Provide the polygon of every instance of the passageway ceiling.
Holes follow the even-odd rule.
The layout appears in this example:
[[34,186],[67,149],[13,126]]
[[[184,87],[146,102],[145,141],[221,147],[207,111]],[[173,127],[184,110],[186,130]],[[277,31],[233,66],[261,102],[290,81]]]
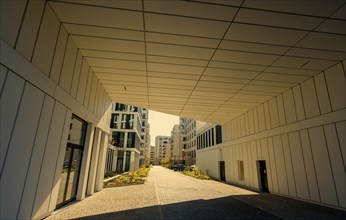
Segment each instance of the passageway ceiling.
[[67,0],[63,1],[49,1],[49,5],[57,15],[84,57],[113,100],[171,114],[184,116],[215,123],[224,123],[332,66],[346,58],[346,10],[345,1],[241,1],[237,0],[163,1],[131,0],[127,1],[93,0]]

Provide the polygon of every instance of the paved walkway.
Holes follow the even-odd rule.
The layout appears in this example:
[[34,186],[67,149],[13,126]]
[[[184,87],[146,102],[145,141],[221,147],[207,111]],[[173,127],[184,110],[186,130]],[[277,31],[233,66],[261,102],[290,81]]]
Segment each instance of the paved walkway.
[[58,211],[46,219],[52,220],[59,219],[80,219],[84,220],[99,219],[126,220],[130,219],[149,220],[167,220],[184,219],[195,220],[232,219],[344,219],[345,212],[286,198],[264,193],[260,194],[215,181],[209,180],[198,180],[161,167],[155,166],[151,170],[145,184],[132,186],[107,188],[80,202],[78,202]]

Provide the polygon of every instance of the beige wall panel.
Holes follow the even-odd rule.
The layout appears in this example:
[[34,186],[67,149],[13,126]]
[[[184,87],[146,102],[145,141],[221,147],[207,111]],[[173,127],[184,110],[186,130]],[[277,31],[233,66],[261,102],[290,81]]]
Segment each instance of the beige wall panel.
[[98,84],[98,80],[96,76],[93,73],[91,88],[89,98],[88,108],[92,113],[93,111],[93,109],[95,101],[97,89]]
[[271,129],[270,116],[269,103],[268,101],[264,103],[264,109],[265,119],[266,127],[267,131],[269,129]]
[[346,93],[345,89],[346,85],[345,80],[345,74],[343,68],[341,64],[338,64],[331,68],[326,71],[325,70],[325,75],[332,106],[333,111],[340,109],[345,108],[346,102],[345,103],[346,97]]
[[57,159],[55,168],[54,177],[52,185],[51,195],[49,205],[48,211],[51,212],[56,208],[60,184],[60,180],[62,172],[62,168],[63,166],[66,149],[69,131],[70,123],[71,123],[72,111],[69,109],[67,109],[64,121],[64,126],[60,141],[60,146],[58,150],[58,159]]
[[269,148],[267,138],[264,138],[260,140],[261,142],[261,149],[262,159],[266,161],[267,176],[268,184],[269,191],[272,191],[273,188],[272,183],[272,172],[270,164],[269,152]]
[[7,75],[8,69],[2,65],[0,65],[0,91],[1,93],[5,80]]
[[248,142],[245,143],[244,142],[242,147],[243,149],[244,168],[244,179],[245,185],[251,186],[250,169],[249,169],[250,167],[248,150],[249,146],[248,148]]
[[23,191],[22,200],[20,208],[18,215],[18,219],[30,219],[35,195],[37,188],[41,166],[43,158],[44,151],[46,146],[46,142],[54,106],[54,101],[51,97],[46,95],[44,101],[42,109],[40,120],[39,118],[40,123],[37,130],[37,133],[33,147],[32,153],[32,157],[30,161],[25,187]]
[[66,30],[63,25],[60,27],[60,31],[58,36],[56,48],[55,50],[54,57],[51,69],[50,76],[51,79],[58,84],[59,82],[61,71],[62,66],[65,54],[66,46],[67,44],[68,34]]
[[23,21],[22,27],[20,31],[18,41],[16,46],[16,50],[26,58],[26,59],[31,60],[36,39],[38,30],[40,25],[42,15],[44,10],[45,4],[46,2],[43,0],[38,0],[34,1],[30,0],[28,4],[26,14],[25,12],[25,17]]
[[332,171],[330,164],[330,160],[328,154],[326,143],[324,136],[323,128],[321,126],[309,129],[309,134],[310,138],[313,157],[315,164],[316,173],[317,177],[319,190],[321,198],[321,202],[327,204],[337,206],[338,204],[334,183]]
[[337,193],[339,205],[342,207],[346,208],[346,179],[342,156],[341,152],[337,135],[336,129],[334,124],[330,124],[323,127],[325,132],[328,150],[329,155],[331,159],[331,165],[333,173],[334,180]]
[[249,112],[247,112],[244,114],[245,120],[245,128],[246,136],[248,136],[250,134],[249,129],[249,123],[248,116]]
[[282,143],[284,154],[286,168],[286,172],[288,183],[289,191],[290,195],[296,197],[296,190],[295,179],[292,162],[291,155],[290,146],[287,134],[283,134],[282,137]]
[[85,60],[84,57],[83,59],[80,76],[78,85],[78,89],[76,98],[82,105],[84,102],[84,98],[85,96],[87,83],[89,71],[89,66]]
[[240,125],[241,137],[242,137],[246,136],[245,123],[245,117],[243,113],[239,118],[240,120]]
[[301,92],[301,88],[299,84],[298,86],[294,87],[293,90],[293,94],[296,108],[297,116],[298,121],[302,120],[306,118],[305,113],[303,101]]
[[250,110],[248,115],[249,117],[249,130],[250,134],[254,134],[255,132],[254,117],[253,110]]
[[251,155],[252,167],[251,167],[253,171],[253,178],[252,176],[253,183],[253,187],[257,188],[257,190],[259,186],[258,185],[258,179],[257,166],[256,162],[258,159],[257,154],[256,150],[257,151],[256,141],[251,141],[250,145],[251,147]]
[[303,100],[304,107],[307,119],[308,118],[313,117],[318,115],[320,114],[318,102],[315,88],[313,79],[312,78],[310,79],[305,81],[301,84],[301,88]]
[[321,114],[323,114],[331,111],[331,108],[329,96],[325,80],[324,74],[322,72],[314,77],[315,84],[316,86],[316,90],[319,102],[320,110],[321,110]]
[[259,124],[259,130],[262,131],[266,130],[266,124],[264,112],[264,107],[265,106],[261,105],[257,107],[258,116]]
[[234,127],[233,129],[234,131],[234,137],[235,139],[239,138],[239,134],[238,123],[238,118],[234,119],[231,123],[233,123]]
[[262,154],[261,145],[261,141],[260,140],[256,140],[256,146],[257,160],[262,160],[263,159]]
[[289,133],[289,140],[291,153],[293,169],[294,174],[294,178],[296,186],[297,197],[304,199],[309,200],[309,192],[307,182],[307,176],[304,163],[304,159],[301,147],[299,132],[294,132],[293,133]]
[[3,164],[8,146],[9,146],[10,138],[13,127],[15,123],[16,117],[24,87],[24,80],[15,74],[10,71],[8,71],[6,82],[3,89],[1,96],[0,103],[0,130],[1,128],[0,137],[0,170],[2,170]]
[[15,1],[1,1],[0,4],[1,5],[0,10],[0,34],[1,38],[7,42],[12,48],[14,48],[17,36],[20,28],[22,17],[23,17],[26,5],[27,0],[19,0]]
[[17,118],[11,138],[3,167],[1,178],[0,192],[1,196],[0,205],[1,203],[1,219],[15,219],[19,209],[23,189],[25,185],[29,162],[31,158],[31,154],[39,121],[44,95],[40,90],[30,84],[26,83],[24,90],[23,95],[19,109]]
[[83,58],[79,50],[77,52],[77,56],[74,68],[74,72],[73,75],[71,87],[70,94],[73,98],[76,98],[77,96],[78,85],[79,83],[81,71],[82,66],[82,62]]
[[338,138],[340,145],[342,155],[343,159],[344,167],[346,167],[346,134],[346,121],[344,121],[336,123],[336,126]]
[[311,146],[309,138],[309,135],[307,130],[301,130],[300,133],[303,154],[305,167],[307,175],[310,197],[311,200],[316,202],[320,202],[320,198],[317,180],[315,168],[315,164],[312,155]]
[[100,96],[101,84],[98,80],[97,82],[97,87],[95,95],[95,100],[94,105],[92,109],[92,111],[96,116],[97,114],[97,105],[99,104]]
[[105,90],[103,89],[102,84],[100,88],[100,93],[98,103],[96,107],[97,107],[97,111],[96,113],[97,117],[101,118],[102,116],[102,108],[105,94]]
[[43,18],[39,32],[36,45],[34,49],[34,53],[32,59],[32,63],[41,70],[44,74],[49,75],[52,62],[55,48],[59,30],[60,22],[50,6],[46,5],[44,13]]
[[270,170],[272,178],[271,177],[272,188],[272,192],[277,193],[279,193],[278,186],[277,172],[276,167],[275,156],[273,143],[273,139],[272,137],[268,137],[268,141],[267,139],[268,144],[269,158],[269,162]]
[[69,37],[68,39],[67,46],[65,54],[59,82],[59,86],[64,89],[67,93],[70,93],[71,85],[73,77],[75,62],[76,60],[77,48],[75,44],[71,38]]
[[274,97],[273,99],[269,100],[269,106],[271,122],[271,127],[274,128],[279,126],[279,118],[277,104],[276,98]]
[[283,93],[283,100],[285,112],[286,120],[287,124],[298,121],[297,120],[297,118],[295,106],[293,94],[293,90],[291,89]]
[[288,182],[286,173],[285,162],[284,151],[283,149],[281,136],[274,136],[273,139],[274,149],[276,168],[277,166],[278,185],[279,190],[280,194],[289,195]]
[[280,126],[282,126],[286,124],[285,111],[284,107],[283,98],[281,94],[276,97],[277,101],[278,109],[279,118],[279,122]]
[[253,111],[254,117],[254,121],[255,133],[259,132],[259,124],[258,115],[257,108],[254,108]]
[[89,110],[88,105],[89,107],[89,101],[91,93],[91,86],[93,81],[94,75],[94,74],[90,67],[89,70],[86,89],[84,100],[84,106],[88,108]]
[[246,145],[247,143],[248,157],[248,166],[249,174],[250,180],[249,178],[250,184],[249,184],[250,186],[255,188],[255,184],[254,179],[255,173],[254,175],[255,170],[253,170],[253,166],[254,160],[252,159],[251,142],[247,142]]
[[37,188],[40,190],[37,190],[32,214],[31,218],[39,218],[48,213],[48,211],[51,193],[54,176],[54,172],[51,172],[56,169],[56,164],[59,151],[60,145],[61,136],[63,131],[64,123],[66,112],[66,107],[56,101],[54,107],[52,119],[50,127],[45,151],[43,159],[39,182]]

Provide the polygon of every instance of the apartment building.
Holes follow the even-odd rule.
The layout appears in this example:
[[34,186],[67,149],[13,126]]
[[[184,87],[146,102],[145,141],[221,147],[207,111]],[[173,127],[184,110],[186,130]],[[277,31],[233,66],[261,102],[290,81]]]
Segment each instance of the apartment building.
[[110,125],[111,131],[111,145],[115,147],[115,152],[109,151],[112,156],[114,154],[112,164],[115,164],[115,171],[134,171],[138,169],[140,163],[141,149],[144,153],[144,145],[145,141],[142,141],[142,129],[144,124],[144,132],[145,134],[146,124],[142,122],[143,114],[142,109],[137,107],[125,104],[119,103],[112,103],[112,109]]
[[155,165],[159,165],[161,160],[167,157],[170,157],[170,136],[156,136],[155,141]]
[[156,153],[155,146],[156,145],[151,145],[150,148],[150,164],[155,164]]
[[150,155],[150,125],[148,122],[149,111],[148,110],[144,108],[142,111],[141,126],[142,124],[141,133],[141,137],[140,152],[140,156],[139,165],[142,166],[142,165],[147,166],[149,165]]
[[197,140],[197,130],[207,123],[199,121],[198,121],[191,118],[181,117],[180,116],[179,122],[179,126],[180,132],[184,134],[182,139],[182,143],[183,147],[182,146],[183,153],[183,157],[186,165],[192,165],[196,164],[196,160]]

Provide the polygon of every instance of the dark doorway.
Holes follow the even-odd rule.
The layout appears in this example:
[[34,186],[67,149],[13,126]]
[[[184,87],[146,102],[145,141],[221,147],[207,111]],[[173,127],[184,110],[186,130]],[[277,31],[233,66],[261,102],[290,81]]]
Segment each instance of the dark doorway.
[[266,164],[265,160],[258,160],[257,163],[258,176],[259,186],[260,191],[267,192],[269,192],[268,185],[267,175]]
[[73,115],[71,119],[70,129],[67,143],[62,171],[59,190],[56,209],[66,204],[71,201],[75,200],[77,192],[80,170],[83,154],[85,136],[87,123],[77,117]]
[[219,161],[220,173],[220,180],[222,181],[226,181],[225,174],[225,162],[223,161]]

